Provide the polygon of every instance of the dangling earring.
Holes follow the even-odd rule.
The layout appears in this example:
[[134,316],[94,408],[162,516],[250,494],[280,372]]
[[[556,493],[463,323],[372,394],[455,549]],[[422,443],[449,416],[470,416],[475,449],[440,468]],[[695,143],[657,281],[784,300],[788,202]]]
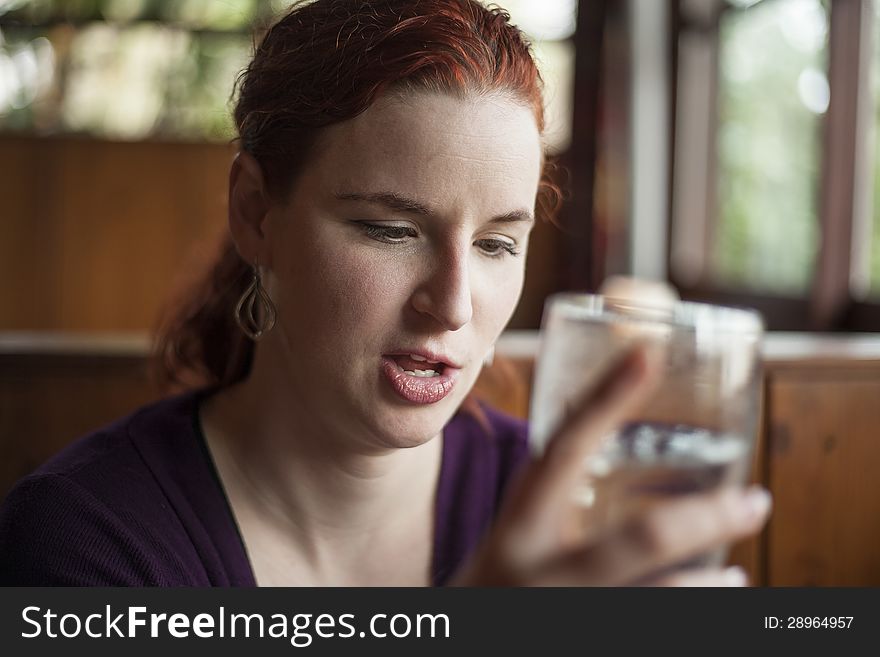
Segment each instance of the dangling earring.
[[484,367],[489,367],[493,365],[495,353],[495,345],[492,345],[489,351],[484,358],[483,363]]
[[271,331],[276,322],[276,310],[272,301],[263,287],[261,281],[259,266],[255,264],[252,268],[253,278],[251,283],[242,295],[237,304],[234,313],[235,320],[243,332],[254,341],[259,341],[267,332]]

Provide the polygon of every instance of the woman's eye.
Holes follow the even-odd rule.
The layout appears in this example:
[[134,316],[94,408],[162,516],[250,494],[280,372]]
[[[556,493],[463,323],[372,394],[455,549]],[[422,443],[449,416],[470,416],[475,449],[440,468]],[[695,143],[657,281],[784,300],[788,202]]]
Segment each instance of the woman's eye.
[[492,257],[500,257],[506,255],[517,256],[521,254],[515,243],[498,239],[485,239],[479,240],[475,243],[483,252]]
[[388,243],[400,243],[409,238],[418,236],[416,232],[411,226],[385,225],[365,223],[360,223],[361,227],[368,237],[380,241]]

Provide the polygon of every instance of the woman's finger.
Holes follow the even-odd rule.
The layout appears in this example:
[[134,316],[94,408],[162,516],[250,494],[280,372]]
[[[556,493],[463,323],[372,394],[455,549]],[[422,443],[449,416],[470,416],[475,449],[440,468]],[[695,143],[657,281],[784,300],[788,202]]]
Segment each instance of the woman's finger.
[[600,446],[604,438],[638,408],[653,391],[659,377],[662,352],[655,346],[639,345],[630,349],[616,365],[610,369],[600,384],[572,413],[550,441],[543,455],[529,466],[512,491],[507,504],[499,519],[499,525],[506,525],[511,532],[520,536],[518,542],[523,551],[531,552],[528,546],[538,547],[532,540],[554,542],[558,533],[565,524],[565,515],[571,507],[573,490],[585,473],[584,464],[589,454]]
[[770,495],[758,486],[745,490],[728,488],[708,494],[692,495],[658,505],[653,509],[630,520],[590,544],[553,559],[541,568],[541,579],[559,585],[592,585],[611,586],[630,585],[671,567],[688,561],[757,531],[766,520],[771,504]]

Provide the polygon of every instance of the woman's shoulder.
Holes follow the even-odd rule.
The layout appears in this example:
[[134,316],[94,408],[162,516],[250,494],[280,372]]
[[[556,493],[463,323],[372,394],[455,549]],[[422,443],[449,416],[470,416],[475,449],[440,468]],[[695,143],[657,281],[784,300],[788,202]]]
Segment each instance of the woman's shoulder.
[[122,467],[130,476],[143,461],[142,452],[146,446],[154,446],[161,442],[172,442],[178,446],[193,439],[193,419],[200,391],[193,391],[161,399],[143,406],[120,418],[73,441],[36,469],[32,474],[25,478],[38,480],[55,476],[62,476],[85,485],[90,482],[99,483],[117,467]]
[[[199,392],[167,398],[144,407],[76,441],[17,483],[0,508],[0,582],[33,585],[73,584],[108,585],[208,584],[196,575],[206,561],[198,552],[199,543],[210,544],[212,538],[199,518],[200,513],[223,520],[222,494],[209,492],[213,483],[194,424]],[[203,488],[194,499],[189,485]]]

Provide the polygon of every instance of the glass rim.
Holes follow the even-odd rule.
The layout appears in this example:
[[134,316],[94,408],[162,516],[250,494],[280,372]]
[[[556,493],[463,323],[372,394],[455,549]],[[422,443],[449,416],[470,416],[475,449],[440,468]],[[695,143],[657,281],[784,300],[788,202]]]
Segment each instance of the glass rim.
[[549,295],[545,300],[544,311],[545,320],[552,312],[570,320],[609,321],[613,319],[624,319],[628,321],[658,323],[678,328],[711,329],[721,332],[761,335],[766,329],[760,313],[755,309],[678,300],[671,303],[656,302],[591,293],[571,292],[560,292]]

